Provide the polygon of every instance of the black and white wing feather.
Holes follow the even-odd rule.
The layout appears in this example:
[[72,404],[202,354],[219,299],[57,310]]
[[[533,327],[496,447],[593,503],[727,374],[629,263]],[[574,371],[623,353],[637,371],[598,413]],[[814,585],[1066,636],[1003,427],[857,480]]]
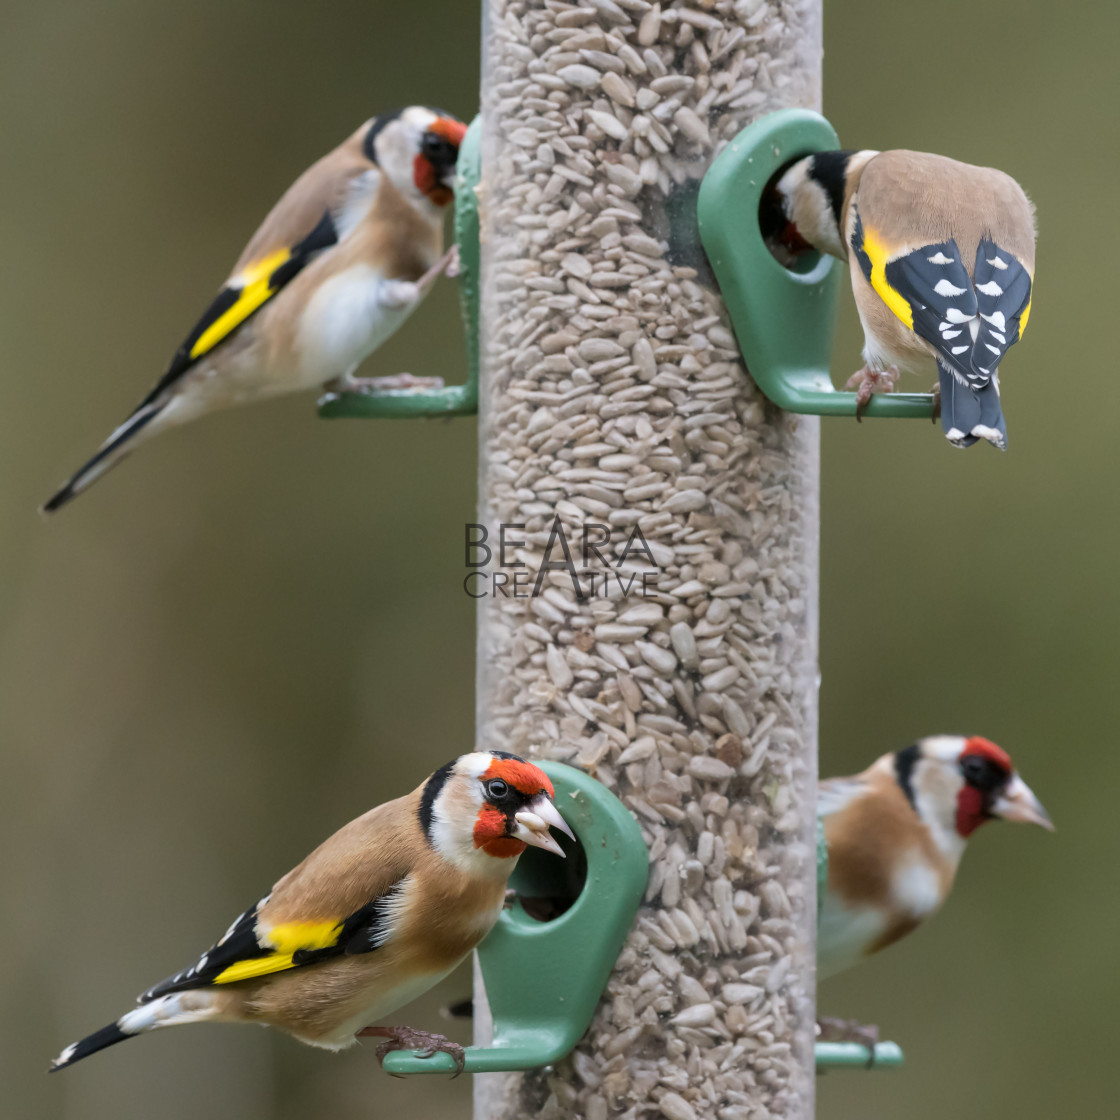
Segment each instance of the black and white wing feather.
[[175,974],[142,994],[137,1002],[145,1003],[170,993],[251,979],[316,963],[340,956],[373,952],[388,942],[393,934],[396,910],[408,878],[401,878],[381,894],[352,913],[334,920],[288,921],[270,923],[261,916],[269,901],[268,895],[237,918],[222,938],[190,967]]
[[971,365],[974,370],[987,376],[993,375],[1007,350],[1022,337],[1022,329],[1029,314],[1032,286],[1030,274],[1018,259],[989,240],[985,239],[980,242],[975,263],[973,280],[977,298],[980,323],[971,354]]
[[987,383],[991,374],[977,372],[971,361],[978,318],[978,299],[956,243],[953,239],[941,243],[924,246],[886,264],[885,277],[889,286],[900,294],[909,306],[912,314],[914,332],[935,347],[942,362],[972,387],[978,388]]

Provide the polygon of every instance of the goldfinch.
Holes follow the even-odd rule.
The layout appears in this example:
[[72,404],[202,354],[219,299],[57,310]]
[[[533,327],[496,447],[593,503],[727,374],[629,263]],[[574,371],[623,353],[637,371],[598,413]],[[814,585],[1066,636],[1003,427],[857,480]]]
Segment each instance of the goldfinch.
[[443,1050],[462,1063],[463,1049],[442,1036],[405,1028],[370,1025],[435,985],[469,954],[496,923],[505,901],[507,881],[527,844],[564,855],[549,827],[573,836],[554,804],[554,786],[540,769],[509,753],[482,751],[463,755],[439,769],[411,794],[372,809],[335,833],[234,922],[218,942],[189,967],[143,993],[135,1010],[62,1051],[51,1067],[60,1070],[101,1049],[151,1029],[204,1021],[245,1022],[277,1027],[310,1045],[338,1051],[365,1035],[385,1038],[376,1050],[379,1060],[392,1049]]
[[864,365],[847,383],[857,390],[859,410],[875,391],[892,391],[900,370],[922,374],[937,368],[942,427],[952,445],[966,448],[982,438],[1006,450],[1007,434],[1000,399],[998,366],[1008,348],[1020,339],[1029,318],[1035,261],[1035,222],[1033,206],[1019,185],[1002,171],[968,165],[942,156],[903,150],[880,152],[865,150],[820,152],[790,165],[763,206],[763,225],[785,251],[795,254],[813,248],[847,261],[856,305],[865,334]]
[[51,513],[75,497],[141,443],[161,431],[219,409],[290,392],[326,387],[334,391],[379,391],[427,386],[429,380],[401,377],[363,380],[353,378],[354,370],[405,321],[443,269],[451,267],[455,249],[441,257],[443,219],[453,195],[453,176],[465,125],[442,110],[414,106],[369,120],[344,142],[302,174],[277,203],[247,245],[219,293],[180,346],[161,379],[90,460],[42,506]]
[[823,781],[819,785],[818,806],[828,850],[828,878],[818,920],[818,978],[824,978],[844,970],[908,934],[940,908],[949,893],[968,838],[983,822],[994,819],[1032,823],[1051,831],[1053,826],[1043,806],[1015,771],[1008,755],[994,743],[980,737],[934,736],[882,757],[860,775]]

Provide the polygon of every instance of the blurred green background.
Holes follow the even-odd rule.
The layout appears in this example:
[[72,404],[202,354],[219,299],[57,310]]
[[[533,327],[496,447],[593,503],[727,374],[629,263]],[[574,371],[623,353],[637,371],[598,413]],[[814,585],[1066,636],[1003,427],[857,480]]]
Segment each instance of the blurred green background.
[[[46,1062],[66,1043],[125,1011],[137,991],[189,961],[278,875],[341,822],[408,787],[471,743],[474,605],[462,592],[462,524],[473,518],[475,455],[472,422],[318,422],[309,398],[227,413],[161,438],[49,524],[34,510],[149,387],[261,217],[297,173],[377,110],[420,100],[470,117],[477,103],[479,14],[475,3],[109,2],[15,4],[0,8],[0,148],[4,156],[0,458],[0,872],[4,893],[0,1101],[21,1120],[293,1120],[309,1116],[467,1117],[468,1081],[396,1081],[379,1074],[369,1046],[333,1056],[262,1031],[217,1026],[153,1034],[48,1080]],[[821,1010],[878,1022],[909,1054],[902,1074],[834,1074],[820,1081],[820,1117],[1029,1118],[1102,1114],[1118,980],[1117,829],[1117,625],[1114,415],[1120,399],[1108,338],[1119,248],[1116,215],[1117,8],[964,0],[928,5],[852,0],[826,10],[826,110],[848,146],[924,148],[1009,170],[1036,200],[1042,231],[1036,304],[1026,342],[1010,354],[1003,379],[1012,450],[953,452],[935,429],[917,422],[824,422],[822,566],[822,774],[847,773],[926,732],[982,732],[1006,746],[1059,825],[1057,835],[997,825],[977,835],[948,910],[915,937],[823,988]],[[455,290],[447,283],[373,362],[373,372],[462,374]],[[856,369],[861,341],[849,298],[836,340],[837,375]],[[438,1026],[437,1008],[468,989],[462,974],[408,1012],[415,1025]]]

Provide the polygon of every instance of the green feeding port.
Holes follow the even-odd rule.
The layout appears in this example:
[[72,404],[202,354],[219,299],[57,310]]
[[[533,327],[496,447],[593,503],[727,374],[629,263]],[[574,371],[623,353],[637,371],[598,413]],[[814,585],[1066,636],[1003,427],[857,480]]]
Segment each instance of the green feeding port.
[[[815,152],[840,148],[837,134],[825,118],[809,110],[789,109],[767,115],[738,134],[711,165],[702,182],[697,205],[701,239],[725,301],[749,373],[767,399],[789,412],[827,416],[855,416],[856,393],[836,390],[829,374],[837,289],[845,269],[836,259],[815,253],[804,253],[789,268],[780,263],[765,241],[760,218],[768,187],[791,163]],[[931,419],[934,405],[932,394],[895,393],[873,395],[862,416]]]
[[478,411],[478,334],[480,289],[478,187],[480,172],[481,119],[476,117],[468,129],[461,145],[456,167],[454,225],[455,242],[459,247],[460,267],[458,281],[467,352],[467,376],[465,384],[425,390],[393,390],[375,394],[352,393],[327,396],[318,406],[321,418],[396,418],[473,415]]
[[[648,852],[637,822],[617,797],[598,781],[574,767],[552,762],[539,762],[555,785],[557,806],[577,838],[575,844],[556,834],[568,857],[564,859],[530,848],[521,858],[511,884],[519,896],[477,950],[493,1026],[492,1041],[488,1047],[467,1047],[464,1070],[475,1073],[530,1069],[559,1061],[575,1047],[588,1028],[638,909],[648,879]],[[453,1073],[453,1058],[441,1052],[425,1059],[408,1050],[387,1054],[383,1068],[392,1074]]]
[[[568,1055],[588,1029],[605,986],[637,913],[648,879],[648,852],[636,820],[615,795],[589,774],[561,763],[538,762],[554,783],[557,806],[577,838],[575,842],[555,833],[566,854],[565,859],[531,848],[524,853],[510,882],[518,897],[477,950],[492,1021],[491,1045],[465,1049],[465,1072],[477,1073],[522,1070],[552,1064]],[[816,1043],[817,1071],[835,1068],[889,1068],[902,1064],[902,1052],[893,1042],[877,1044],[873,1063],[867,1046],[850,1042]],[[394,1075],[454,1073],[452,1057],[441,1052],[425,1058],[410,1050],[388,1053],[383,1068]],[[818,844],[818,888],[823,889],[827,874],[827,854],[821,829]]]

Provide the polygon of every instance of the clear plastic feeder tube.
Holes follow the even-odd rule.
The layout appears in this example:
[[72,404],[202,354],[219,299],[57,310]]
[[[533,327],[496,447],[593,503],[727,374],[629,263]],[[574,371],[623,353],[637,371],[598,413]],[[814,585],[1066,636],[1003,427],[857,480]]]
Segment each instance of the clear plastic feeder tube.
[[471,584],[479,598],[479,740],[484,746],[580,765],[614,790],[639,820],[652,854],[647,897],[587,1037],[570,1059],[548,1070],[477,1076],[475,1113],[478,1118],[664,1116],[671,1120],[809,1118],[813,1112],[819,422],[770,407],[747,375],[700,245],[695,219],[698,182],[715,155],[746,123],[781,107],[820,108],[820,0],[695,0],[681,5],[632,0],[490,0],[484,14],[481,376],[481,515],[493,556]]

